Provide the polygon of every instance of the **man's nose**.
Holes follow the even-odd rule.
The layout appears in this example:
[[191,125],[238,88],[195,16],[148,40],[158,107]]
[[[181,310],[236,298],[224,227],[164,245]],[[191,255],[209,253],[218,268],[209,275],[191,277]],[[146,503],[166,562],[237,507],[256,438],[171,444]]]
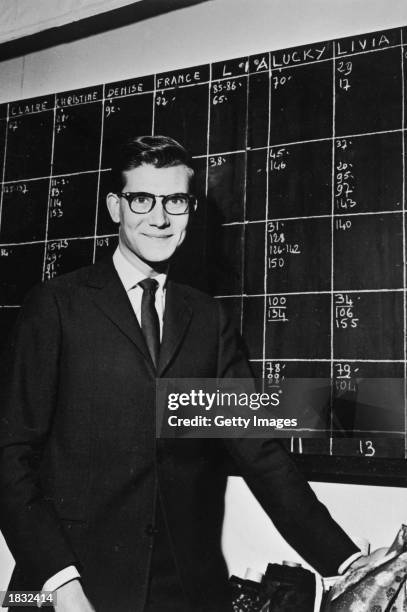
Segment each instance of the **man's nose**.
[[170,222],[168,215],[163,206],[161,198],[157,198],[156,204],[149,215],[149,224],[159,227],[168,226]]

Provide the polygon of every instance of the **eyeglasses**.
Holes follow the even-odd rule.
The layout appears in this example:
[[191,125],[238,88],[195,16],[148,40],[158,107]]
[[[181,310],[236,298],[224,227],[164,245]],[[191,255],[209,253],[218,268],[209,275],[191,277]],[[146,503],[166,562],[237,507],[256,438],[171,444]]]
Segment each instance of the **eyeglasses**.
[[193,195],[185,193],[178,193],[166,195],[155,195],[150,193],[140,192],[126,192],[124,193],[117,193],[117,196],[122,197],[126,199],[132,212],[138,214],[145,214],[150,212],[156,204],[157,198],[161,198],[163,208],[168,214],[177,215],[187,214],[191,209],[196,211],[197,205],[197,198]]

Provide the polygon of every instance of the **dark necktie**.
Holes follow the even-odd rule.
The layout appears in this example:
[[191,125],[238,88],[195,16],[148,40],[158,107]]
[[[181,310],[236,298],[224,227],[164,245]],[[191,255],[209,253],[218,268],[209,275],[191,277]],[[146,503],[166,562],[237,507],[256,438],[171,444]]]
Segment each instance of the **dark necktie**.
[[155,305],[155,294],[158,287],[158,283],[155,279],[147,278],[140,282],[139,281],[139,286],[143,289],[143,293],[141,305],[141,328],[144,336],[152,359],[155,366],[156,366],[157,368],[160,344],[160,332],[159,321]]

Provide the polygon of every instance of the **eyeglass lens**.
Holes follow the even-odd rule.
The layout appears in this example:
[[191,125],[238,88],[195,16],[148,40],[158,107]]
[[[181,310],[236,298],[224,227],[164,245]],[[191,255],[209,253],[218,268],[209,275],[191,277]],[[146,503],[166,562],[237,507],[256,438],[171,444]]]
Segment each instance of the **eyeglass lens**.
[[[164,196],[162,199],[164,209],[170,214],[182,214],[188,212],[190,199],[189,194],[174,194],[172,195]],[[151,211],[156,202],[156,197],[152,194],[145,194],[141,193],[139,194],[132,194],[132,197],[130,201],[130,206],[133,212],[140,213],[146,213]]]

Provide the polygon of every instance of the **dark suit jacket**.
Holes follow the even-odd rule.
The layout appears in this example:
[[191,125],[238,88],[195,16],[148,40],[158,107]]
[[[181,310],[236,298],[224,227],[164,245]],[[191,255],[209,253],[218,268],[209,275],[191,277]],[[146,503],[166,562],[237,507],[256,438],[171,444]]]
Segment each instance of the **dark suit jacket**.
[[144,605],[152,545],[154,508],[159,493],[181,582],[193,609],[211,612],[220,609],[227,575],[220,548],[226,478],[223,461],[226,446],[252,490],[286,540],[322,574],[332,574],[356,548],[318,500],[279,444],[272,440],[156,440],[154,425],[155,377],[248,377],[250,373],[237,336],[216,300],[186,286],[168,282],[162,348],[156,374],[132,307],[110,260],[55,279],[33,290],[24,307],[1,366],[0,473],[1,480],[0,525],[17,565],[9,588],[38,590],[49,577],[67,565],[76,564],[82,573],[84,589],[98,611],[141,611]]

